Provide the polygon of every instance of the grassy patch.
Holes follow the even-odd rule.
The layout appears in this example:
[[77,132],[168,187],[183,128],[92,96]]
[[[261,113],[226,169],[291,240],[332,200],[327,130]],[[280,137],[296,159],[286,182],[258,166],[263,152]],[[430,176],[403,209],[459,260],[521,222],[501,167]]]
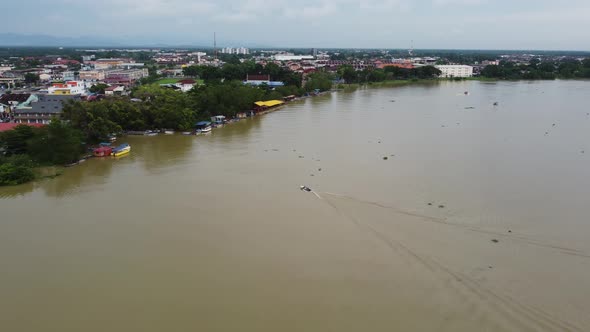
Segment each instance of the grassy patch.
[[175,78],[163,78],[165,79],[161,79],[153,83],[156,84],[172,84],[176,83],[181,79]]

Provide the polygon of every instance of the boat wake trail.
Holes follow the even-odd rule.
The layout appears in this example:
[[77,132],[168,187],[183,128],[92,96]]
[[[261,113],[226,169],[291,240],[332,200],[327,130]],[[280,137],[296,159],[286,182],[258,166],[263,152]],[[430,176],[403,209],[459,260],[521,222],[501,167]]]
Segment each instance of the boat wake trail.
[[[351,196],[328,192],[322,192],[323,195],[337,197],[354,201],[360,203],[371,205],[381,208],[391,210],[395,213],[408,216],[415,217],[422,221],[444,224],[448,226],[463,229],[472,232],[501,237],[505,239],[524,243],[529,245],[557,250],[567,254],[590,259],[590,254],[580,250],[557,244],[547,243],[523,235],[507,234],[500,232],[488,230],[471,225],[467,225],[458,223],[454,223],[445,218],[435,217],[406,210],[393,206],[387,205],[377,202],[359,199]],[[321,199],[320,195],[313,193]]]
[[329,197],[353,200],[357,202],[391,210],[395,213],[411,216],[423,220],[440,223],[446,223],[445,219],[420,214],[375,202],[365,201],[349,196],[326,192],[321,193],[324,197],[314,192],[317,197],[334,209],[337,214],[350,221],[360,230],[369,234],[388,248],[397,256],[403,259],[412,265],[421,266],[442,285],[461,298],[462,302],[466,304],[469,312],[464,314],[477,316],[479,320],[483,319],[490,320],[495,324],[505,325],[500,329],[512,329],[522,331],[583,331],[577,326],[529,304],[523,303],[509,295],[487,287],[477,280],[462,272],[452,268],[431,256],[414,249],[403,240],[394,238],[397,232],[389,233],[381,230],[369,220],[363,220],[347,213],[337,206],[337,201]]

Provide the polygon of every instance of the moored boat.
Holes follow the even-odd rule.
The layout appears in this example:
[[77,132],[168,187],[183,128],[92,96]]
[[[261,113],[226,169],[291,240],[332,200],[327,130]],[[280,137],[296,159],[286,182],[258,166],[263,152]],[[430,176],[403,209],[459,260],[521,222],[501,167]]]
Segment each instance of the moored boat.
[[196,123],[196,125],[195,126],[197,131],[200,131],[200,133],[204,133],[211,132],[212,128],[211,126],[211,122],[207,121],[203,121]]
[[145,136],[154,136],[158,135],[158,132],[156,131],[146,130],[144,133]]
[[108,156],[112,154],[112,148],[108,146],[102,146],[93,150],[93,155],[96,157],[103,157]]
[[122,144],[113,149],[112,150],[112,155],[116,157],[117,156],[119,156],[124,155],[129,153],[131,149],[130,145],[126,143],[125,143],[123,144]]
[[171,135],[175,133],[173,130],[166,130],[165,129],[164,134],[169,135]]

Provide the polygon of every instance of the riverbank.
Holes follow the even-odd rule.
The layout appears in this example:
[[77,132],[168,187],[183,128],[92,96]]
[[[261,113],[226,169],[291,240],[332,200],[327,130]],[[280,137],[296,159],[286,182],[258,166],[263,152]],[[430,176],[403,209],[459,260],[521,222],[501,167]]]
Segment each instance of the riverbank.
[[365,86],[374,87],[396,87],[412,85],[416,85],[437,84],[443,82],[450,82],[473,81],[500,81],[494,78],[478,77],[471,77],[469,78],[448,78],[426,79],[393,80],[382,81],[380,82],[356,83],[346,83],[338,84],[337,87],[338,90],[348,90],[354,89]]

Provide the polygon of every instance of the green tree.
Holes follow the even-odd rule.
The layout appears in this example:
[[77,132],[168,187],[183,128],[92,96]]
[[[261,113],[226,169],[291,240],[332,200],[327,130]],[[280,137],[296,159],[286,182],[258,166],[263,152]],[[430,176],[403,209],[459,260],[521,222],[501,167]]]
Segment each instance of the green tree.
[[38,83],[40,79],[39,75],[32,73],[27,73],[24,75],[25,83],[31,84],[35,84]]
[[105,89],[108,88],[108,85],[103,83],[99,83],[90,87],[88,90],[93,93],[103,94],[105,93]]
[[306,91],[315,91],[313,90],[326,91],[332,89],[332,78],[329,74],[322,72],[317,72],[310,75],[309,78],[304,87]]
[[4,148],[5,152],[7,156],[14,155],[23,154],[27,153],[28,141],[33,138],[35,134],[32,127],[27,125],[20,125],[11,130],[0,133],[0,146]]
[[358,74],[356,70],[351,66],[349,65],[343,65],[345,66],[341,66],[338,70],[338,74],[344,79],[346,83],[353,83],[357,82],[358,78]]
[[0,157],[0,186],[11,185],[15,185],[31,181],[36,177],[33,171],[34,164],[28,155],[17,155],[10,157]]
[[35,129],[35,136],[30,140],[28,149],[32,158],[43,164],[65,164],[77,161],[84,150],[84,146],[82,142],[82,133],[68,124],[55,119],[49,125]]

